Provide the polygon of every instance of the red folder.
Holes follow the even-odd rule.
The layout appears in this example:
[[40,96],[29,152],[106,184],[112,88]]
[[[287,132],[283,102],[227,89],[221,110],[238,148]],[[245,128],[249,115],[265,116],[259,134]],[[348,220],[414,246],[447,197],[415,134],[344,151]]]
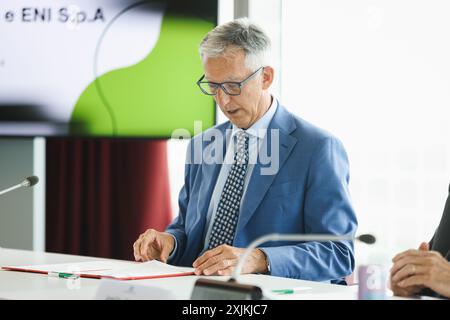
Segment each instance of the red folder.
[[120,261],[108,260],[102,260],[98,261],[94,261],[74,263],[53,264],[45,265],[15,266],[6,266],[1,268],[4,270],[37,273],[49,275],[60,275],[60,277],[69,277],[73,275],[81,277],[98,279],[105,278],[120,280],[138,280],[171,277],[185,276],[194,275],[194,269],[190,268],[173,266],[155,260],[142,263]]

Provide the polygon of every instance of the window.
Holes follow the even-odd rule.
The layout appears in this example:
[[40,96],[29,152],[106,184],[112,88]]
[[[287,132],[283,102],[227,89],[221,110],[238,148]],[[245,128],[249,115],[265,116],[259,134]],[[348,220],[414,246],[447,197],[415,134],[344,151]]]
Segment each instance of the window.
[[[281,91],[282,102],[297,115],[333,133],[343,141],[350,159],[351,191],[359,222],[359,232],[372,232],[378,236],[379,244],[388,249],[389,260],[396,251],[418,246],[421,242],[430,240],[442,214],[450,180],[450,42],[446,40],[450,31],[450,1],[402,0],[369,1],[351,0],[317,0],[312,1],[284,0],[282,4]],[[357,258],[364,251],[357,248]]]

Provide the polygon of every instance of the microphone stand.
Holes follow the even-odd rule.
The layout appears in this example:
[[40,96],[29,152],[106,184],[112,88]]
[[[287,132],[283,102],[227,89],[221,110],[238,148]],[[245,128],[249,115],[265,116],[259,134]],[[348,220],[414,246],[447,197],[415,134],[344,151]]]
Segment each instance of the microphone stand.
[[19,183],[21,184],[18,184],[9,188],[5,189],[1,191],[0,192],[0,196],[7,193],[20,188],[24,187],[23,183]]
[[[0,196],[20,188],[25,187],[32,187],[38,183],[39,182],[39,178],[36,176],[32,176],[28,177],[20,183],[16,185],[6,189],[0,191]],[[1,250],[1,245],[0,248]]]
[[349,235],[311,234],[312,235],[298,234],[283,234],[274,233],[262,236],[256,239],[248,246],[243,255],[240,256],[239,261],[235,269],[231,278],[227,281],[213,280],[201,278],[196,281],[192,294],[191,299],[196,300],[226,299],[247,300],[259,300],[263,298],[263,294],[261,288],[251,285],[241,284],[236,281],[240,274],[245,261],[253,249],[265,242],[272,241],[317,241],[321,242],[330,241],[357,240],[369,244],[375,243],[375,237],[369,234],[364,234],[357,237]]
[[243,266],[247,258],[250,254],[255,248],[263,243],[270,241],[321,241],[319,242],[332,241],[352,240],[356,239],[352,236],[323,235],[318,234],[316,235],[285,234],[273,233],[261,237],[257,239],[250,243],[243,255],[239,259],[239,261],[234,271],[232,276],[229,281],[236,281],[241,272]]
[[32,176],[25,179],[25,180],[18,184],[9,188],[5,189],[0,191],[0,196],[4,194],[8,193],[14,190],[24,187],[31,187],[38,183],[39,179],[35,176]]

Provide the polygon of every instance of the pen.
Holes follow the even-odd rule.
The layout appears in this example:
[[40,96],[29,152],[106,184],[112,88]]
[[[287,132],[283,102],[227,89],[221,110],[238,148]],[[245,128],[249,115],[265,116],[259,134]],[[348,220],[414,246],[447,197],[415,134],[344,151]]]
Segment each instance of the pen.
[[51,277],[61,278],[68,279],[78,279],[80,276],[77,274],[68,273],[58,272],[50,271],[49,273],[48,271],[48,276]]
[[299,293],[299,292],[307,289],[309,288],[305,288],[302,287],[300,288],[281,289],[273,290],[270,292],[277,294],[283,295],[286,294],[290,294]]

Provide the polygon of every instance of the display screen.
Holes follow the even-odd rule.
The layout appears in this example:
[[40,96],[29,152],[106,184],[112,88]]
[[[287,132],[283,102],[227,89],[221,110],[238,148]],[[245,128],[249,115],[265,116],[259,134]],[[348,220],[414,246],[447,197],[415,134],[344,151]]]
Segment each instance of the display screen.
[[192,134],[198,129],[205,130],[215,124],[215,108],[213,99],[202,94],[195,82],[204,74],[197,47],[205,34],[215,26],[217,21],[217,1],[205,0],[182,1],[80,0],[2,0],[0,4],[0,136],[87,136],[110,137],[170,137],[175,130],[183,130]]

